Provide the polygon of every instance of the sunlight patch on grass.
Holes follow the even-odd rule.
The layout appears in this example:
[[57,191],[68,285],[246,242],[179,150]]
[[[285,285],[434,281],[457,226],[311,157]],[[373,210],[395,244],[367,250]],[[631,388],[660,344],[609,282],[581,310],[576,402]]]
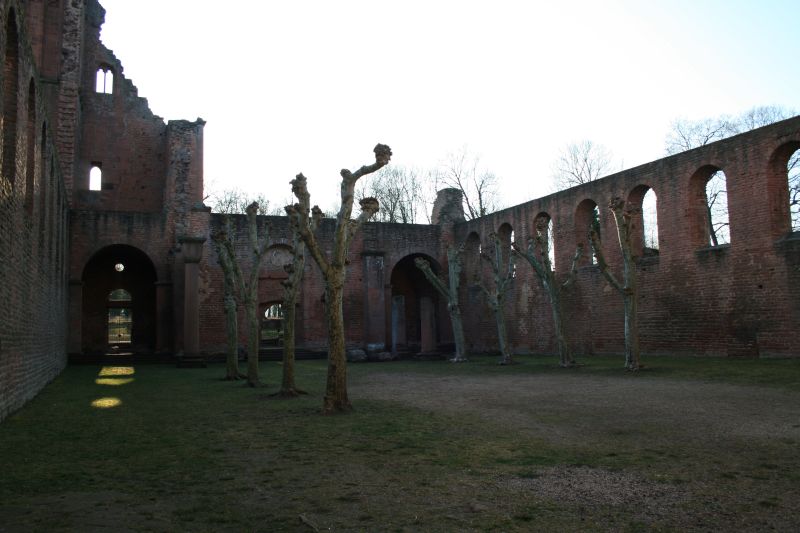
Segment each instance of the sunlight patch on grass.
[[100,371],[98,375],[102,377],[109,376],[129,376],[135,374],[135,370],[134,367],[110,366],[104,366]]
[[120,386],[128,384],[134,381],[134,378],[96,378],[95,383],[99,385],[116,386]]
[[117,407],[123,403],[119,398],[113,397],[102,397],[104,398],[99,398],[91,402],[91,406],[95,408],[101,409],[105,409]]

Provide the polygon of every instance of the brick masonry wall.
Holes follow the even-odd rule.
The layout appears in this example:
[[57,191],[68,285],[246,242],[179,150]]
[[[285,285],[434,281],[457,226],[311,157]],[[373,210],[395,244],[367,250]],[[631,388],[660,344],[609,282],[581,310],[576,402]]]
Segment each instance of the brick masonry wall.
[[[534,219],[541,213],[548,213],[554,222],[557,272],[566,273],[578,240],[585,242],[585,229],[576,227],[576,212],[580,203],[589,198],[599,205],[604,252],[614,271],[620,276],[621,260],[613,217],[605,206],[614,195],[628,199],[642,185],[652,188],[657,196],[659,255],[639,260],[641,341],[643,353],[748,356],[799,356],[800,306],[798,298],[800,236],[790,232],[786,164],[792,152],[800,147],[800,116],[603,178],[457,226],[455,240],[459,242],[473,233],[479,236],[485,251],[490,247],[488,235],[505,223],[512,225],[518,244],[533,235]],[[620,354],[623,343],[623,314],[621,297],[613,291],[586,258],[573,288],[567,291],[565,301],[569,339],[578,354]],[[527,262],[520,261],[513,291],[508,304],[510,340],[519,350],[553,354],[555,350],[548,300]],[[727,179],[731,244],[714,248],[707,246],[702,190],[711,171],[724,169]],[[495,350],[496,332],[479,293],[464,288],[466,341],[474,350]]]
[[[52,124],[48,122],[42,87],[35,81],[37,77],[24,18],[24,8],[14,1],[4,1],[0,13],[0,52],[6,59],[5,65],[16,63],[18,83],[10,95],[5,83],[10,68],[0,69],[4,122],[16,124],[12,130],[3,131],[3,173],[0,177],[0,301],[0,420],[25,403],[60,372],[66,363],[67,263],[67,233],[68,211],[61,173],[55,165],[58,159],[52,140]],[[16,60],[8,61],[12,53],[8,46],[7,31],[9,24],[16,24],[18,39]],[[5,105],[11,98],[16,100],[16,116],[10,119]],[[10,154],[6,141],[15,147],[14,162],[7,161]],[[11,21],[12,8],[17,18]],[[29,98],[32,82],[33,98]]]

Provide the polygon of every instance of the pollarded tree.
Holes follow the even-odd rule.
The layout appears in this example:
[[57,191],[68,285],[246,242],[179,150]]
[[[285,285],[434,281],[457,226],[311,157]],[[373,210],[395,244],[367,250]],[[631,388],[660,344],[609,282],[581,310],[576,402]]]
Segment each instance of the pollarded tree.
[[238,303],[236,295],[237,287],[235,268],[224,243],[228,240],[230,232],[230,218],[225,216],[223,229],[216,231],[212,234],[212,241],[216,249],[223,272],[223,296],[227,346],[226,355],[226,371],[225,380],[237,380],[245,377],[238,369],[238,324],[237,313]]
[[[333,249],[329,258],[317,241],[310,215],[310,195],[308,191],[306,178],[300,173],[292,182],[292,191],[299,202],[285,208],[293,226],[300,236],[322,273],[325,283],[325,299],[328,318],[328,368],[326,390],[323,406],[323,413],[328,414],[351,410],[351,405],[347,393],[345,344],[342,306],[347,263],[347,251],[350,240],[362,225],[378,211],[379,205],[375,198],[360,199],[361,212],[356,220],[351,220],[355,185],[361,177],[375,172],[389,163],[392,154],[388,146],[379,144],[374,148],[375,163],[363,166],[354,173],[346,169],[341,170],[341,204],[336,220]],[[315,205],[314,218],[318,220],[321,211]]]
[[590,230],[589,237],[600,271],[612,287],[622,294],[624,303],[625,331],[625,368],[634,372],[641,369],[638,324],[638,289],[635,259],[632,251],[631,234],[631,223],[635,210],[625,208],[625,201],[618,197],[614,197],[608,205],[615,218],[623,261],[623,278],[621,282],[611,273],[603,255],[599,236],[594,227]]
[[[288,275],[287,279],[282,282],[283,288],[283,324],[284,332],[282,378],[281,387],[277,395],[281,397],[294,397],[307,393],[296,387],[294,370],[295,356],[295,321],[297,300],[305,266],[305,245],[298,231],[293,226],[292,237],[292,262],[283,266]],[[311,230],[315,231],[319,221],[322,217],[322,212],[317,209],[312,215]]]
[[563,282],[557,280],[553,267],[550,252],[551,248],[549,227],[550,219],[546,217],[539,217],[535,223],[536,237],[528,239],[527,250],[523,250],[515,244],[513,246],[514,252],[528,261],[533,268],[540,282],[545,289],[550,300],[559,355],[560,367],[574,367],[575,363],[564,332],[563,313],[561,299],[561,295],[564,290],[573,284],[577,273],[577,266],[583,251],[583,245],[579,243],[574,254],[570,270]]
[[[221,265],[225,268],[225,264],[229,263],[233,273],[232,279],[238,291],[245,310],[248,327],[248,361],[247,384],[252,387],[260,386],[260,382],[258,366],[260,333],[258,311],[258,281],[260,268],[266,251],[270,244],[269,231],[265,227],[265,237],[259,242],[257,214],[259,206],[256,201],[246,207],[248,230],[248,247],[250,254],[250,270],[246,279],[243,273],[236,256],[234,246],[229,235],[221,240],[219,249],[226,258],[221,260]],[[231,343],[229,338],[229,352]]]
[[463,330],[463,325],[458,297],[464,245],[463,244],[458,248],[448,247],[447,251],[448,263],[448,283],[446,284],[433,272],[428,261],[420,257],[415,258],[415,266],[421,270],[434,288],[448,300],[448,310],[451,320],[455,345],[455,353],[450,362],[466,362],[465,341]]
[[487,297],[487,302],[495,317],[498,334],[498,342],[501,354],[500,365],[506,365],[513,364],[513,356],[507,341],[507,332],[504,309],[507,294],[511,288],[515,270],[514,256],[509,248],[504,255],[503,246],[499,237],[496,233],[492,233],[489,238],[493,240],[494,248],[493,256],[481,252],[480,258],[489,263],[492,273],[493,285],[491,289],[487,288],[479,278],[477,284]]

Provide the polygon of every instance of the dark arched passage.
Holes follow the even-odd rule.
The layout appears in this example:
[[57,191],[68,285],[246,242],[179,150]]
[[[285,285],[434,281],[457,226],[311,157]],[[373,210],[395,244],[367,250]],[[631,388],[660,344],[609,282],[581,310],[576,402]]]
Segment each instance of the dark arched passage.
[[[87,263],[82,274],[82,352],[87,353],[104,353],[116,346],[126,351],[141,352],[153,352],[156,344],[156,303],[155,284],[157,280],[156,271],[149,257],[139,249],[126,245],[112,245],[99,250]],[[112,296],[117,291],[125,291],[129,298],[122,303]],[[120,321],[124,321],[127,325],[120,329]]]
[[425,277],[422,271],[415,266],[414,260],[418,257],[426,259],[435,273],[441,273],[441,268],[435,260],[425,254],[413,254],[405,257],[396,263],[391,274],[391,305],[389,335],[392,352],[432,352],[436,351],[439,338],[437,314],[438,294]]

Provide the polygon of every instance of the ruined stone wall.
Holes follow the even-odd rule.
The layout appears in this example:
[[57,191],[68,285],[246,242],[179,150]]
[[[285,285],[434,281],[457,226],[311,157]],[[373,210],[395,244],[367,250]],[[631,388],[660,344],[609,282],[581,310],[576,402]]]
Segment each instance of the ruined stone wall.
[[5,60],[0,73],[0,101],[2,116],[0,166],[0,293],[0,420],[34,396],[43,386],[57,375],[66,363],[67,261],[67,238],[68,208],[56,151],[53,142],[53,125],[46,110],[46,96],[40,84],[26,25],[25,5],[14,1],[1,1],[0,6],[0,52]]
[[[800,146],[800,116],[778,123],[603,178],[457,226],[456,239],[459,243],[473,233],[479,237],[484,250],[490,249],[489,234],[507,223],[514,229],[516,242],[523,243],[533,234],[535,218],[546,212],[554,222],[557,272],[566,273],[577,243],[586,241],[587,226],[582,207],[588,198],[599,206],[604,252],[615,273],[622,269],[615,222],[606,206],[611,197],[620,196],[636,204],[648,186],[657,194],[659,254],[639,259],[641,340],[643,353],[748,356],[798,356],[797,333],[800,329],[800,236],[790,230],[786,164],[791,153]],[[574,287],[566,293],[565,307],[569,337],[578,354],[620,354],[623,346],[623,313],[621,297],[607,285],[595,266],[591,266],[588,247]],[[537,353],[555,352],[548,300],[527,262],[520,261],[508,307],[509,337],[516,348]],[[704,192],[706,180],[716,168],[726,173],[731,243],[716,247],[708,246]],[[495,350],[494,324],[478,292],[464,288],[466,343],[475,350]]]
[[[81,142],[78,159],[75,164],[74,193],[74,207],[100,209],[113,211],[159,212],[162,208],[167,167],[167,127],[163,120],[151,112],[146,99],[139,97],[137,89],[125,76],[122,64],[100,40],[100,28],[104,20],[104,10],[94,1],[86,4],[83,50],[83,67],[81,75]],[[102,191],[89,191],[90,170],[94,165],[102,170]],[[110,82],[110,94],[97,89],[97,71],[105,72]]]
[[[440,243],[438,226],[377,223],[366,223],[354,237],[349,248],[347,282],[344,298],[344,308],[347,344],[351,346],[386,345],[390,344],[391,288],[390,280],[392,271],[405,256],[423,253],[441,262],[443,254]],[[223,318],[223,279],[216,252],[210,240],[211,232],[223,224],[222,215],[213,215],[201,265],[200,301],[201,349],[206,353],[219,353],[225,351],[225,328]],[[309,254],[307,258],[297,313],[298,345],[307,349],[324,350],[327,342],[326,321],[324,311],[324,282],[318,267]],[[262,312],[271,304],[281,302],[283,297],[281,282],[286,276],[281,266],[288,257],[286,251],[291,247],[291,236],[287,217],[259,217],[260,224],[269,224],[272,245],[262,266],[259,277],[259,304]],[[246,217],[242,215],[232,215],[231,220],[238,259],[246,273],[249,267],[249,256]],[[325,218],[317,235],[325,250],[329,252],[332,245],[335,221]],[[239,310],[240,344],[246,345],[246,324],[244,314]],[[449,342],[449,332],[445,329],[443,342]],[[442,308],[439,314],[446,319],[446,309]]]

